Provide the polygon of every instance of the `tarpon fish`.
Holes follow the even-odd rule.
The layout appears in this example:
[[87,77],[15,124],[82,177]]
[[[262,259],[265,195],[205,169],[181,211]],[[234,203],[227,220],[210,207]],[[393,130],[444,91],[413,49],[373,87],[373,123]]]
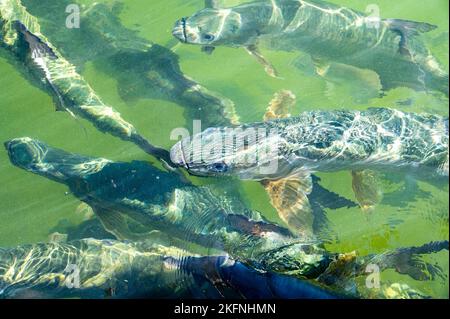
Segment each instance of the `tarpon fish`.
[[83,239],[66,243],[44,243],[28,245],[5,249],[0,248],[0,298],[177,298],[281,298],[334,299],[340,296],[301,280],[291,277],[275,274],[263,274],[225,256],[199,256],[175,247],[154,244],[147,241],[133,243],[110,240]]
[[[289,230],[267,221],[257,212],[249,210],[244,204],[230,196],[218,196],[211,187],[197,187],[185,183],[175,174],[161,171],[144,162],[118,163],[100,158],[94,158],[68,153],[64,151],[52,148],[41,142],[27,138],[19,138],[5,143],[11,162],[18,167],[67,185],[75,196],[92,207],[96,215],[102,222],[105,228],[120,239],[145,240],[157,232],[165,233],[178,246],[186,242],[191,242],[219,253],[224,252],[231,258],[261,272],[271,272],[305,279],[316,285],[325,285],[333,290],[346,286],[354,278],[365,275],[365,267],[375,260],[380,269],[393,269],[419,280],[426,280],[440,274],[439,269],[431,265],[424,268],[422,264],[418,265],[418,255],[435,252],[448,248],[448,242],[433,243],[416,248],[405,248],[389,251],[381,255],[376,254],[358,257],[356,253],[342,254],[328,252],[320,242],[294,236]],[[359,287],[358,297],[368,292],[363,287]]]
[[[154,43],[150,34],[150,40],[139,35],[135,31],[124,26],[120,18],[121,6],[98,2],[80,6],[80,16],[82,36],[72,29],[60,27],[66,23],[66,15],[55,15],[54,12],[64,12],[69,5],[74,3],[70,0],[43,0],[38,3],[27,1],[26,6],[39,20],[42,29],[46,31],[46,35],[52,43],[57,44],[59,51],[64,53],[67,60],[72,62],[78,69],[84,69],[87,63],[108,77],[114,80],[113,88],[125,103],[133,103],[137,100],[146,100],[145,107],[156,108],[161,107],[147,100],[165,100],[182,106],[188,119],[199,119],[207,126],[228,125],[238,119],[233,102],[217,93],[210,90],[182,72],[178,57],[175,52],[176,47],[171,48],[160,43]],[[171,42],[177,43],[174,38]]]
[[[288,223],[298,217],[302,222],[309,213],[308,195],[311,191],[311,173],[350,170],[354,172],[354,190],[361,186],[361,171],[398,172],[431,182],[448,182],[449,163],[448,142],[449,138],[448,119],[435,115],[407,113],[387,108],[372,108],[365,111],[319,111],[305,112],[296,117],[281,118],[259,123],[245,124],[235,128],[211,128],[191,138],[186,138],[172,147],[171,154],[172,162],[187,169],[192,175],[209,176],[237,176],[242,179],[262,181],[266,188],[276,190],[271,192],[272,202],[277,210],[286,214],[284,220]],[[268,146],[272,151],[265,151]]]
[[143,136],[139,134],[134,126],[123,119],[117,111],[103,103],[85,80],[76,72],[76,67],[66,60],[42,33],[37,18],[28,13],[26,9],[19,0],[1,0],[0,5],[0,46],[5,48],[15,56],[20,62],[25,64],[32,73],[46,83],[52,93],[56,96],[57,110],[65,110],[74,115],[78,115],[88,120],[98,129],[103,132],[108,133],[127,141],[131,141],[148,153],[166,162],[170,161],[166,150],[151,145]]
[[350,65],[360,69],[374,70],[379,76],[382,87],[386,90],[402,86],[420,90],[435,90],[443,92],[448,96],[448,75],[420,38],[420,34],[434,30],[437,27],[426,23],[395,19],[383,19],[371,17],[364,13],[318,0],[269,0],[246,3],[230,8],[221,8],[209,1],[208,7],[190,16],[177,21],[172,34],[183,43],[202,45],[205,52],[212,52],[217,46],[243,47],[261,63],[265,66],[267,72],[273,76],[277,76],[276,70],[260,52],[258,46],[263,45],[276,50],[291,51],[301,51],[311,55],[318,74],[325,75],[331,63]]

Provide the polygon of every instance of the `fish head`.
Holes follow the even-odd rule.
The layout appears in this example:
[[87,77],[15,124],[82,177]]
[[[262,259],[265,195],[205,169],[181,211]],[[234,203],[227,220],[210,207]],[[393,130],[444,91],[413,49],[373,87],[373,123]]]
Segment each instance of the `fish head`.
[[216,177],[227,176],[236,176],[241,179],[250,180],[260,180],[273,177],[279,173],[278,168],[278,148],[280,140],[277,134],[271,134],[267,136],[266,133],[256,127],[239,127],[235,128],[210,128],[202,132],[191,137],[184,138],[171,148],[171,159],[174,164],[186,168],[190,174],[198,176],[212,176]]
[[198,12],[192,16],[183,18],[176,22],[172,32],[172,35],[184,43],[206,46],[218,46],[222,45],[237,46],[243,42],[242,24],[240,15],[230,9],[216,9],[208,8]]
[[5,142],[4,145],[8,153],[11,162],[16,166],[26,170],[30,170],[31,169],[41,162],[45,154],[46,147],[40,142],[27,137],[22,138],[18,138]]
[[20,168],[33,173],[47,177],[58,182],[65,182],[71,179],[78,179],[83,178],[90,174],[97,172],[110,162],[104,159],[95,159],[70,153],[59,149],[53,148],[42,142],[28,137],[21,137],[5,142],[4,145],[8,153],[9,158],[12,164]]

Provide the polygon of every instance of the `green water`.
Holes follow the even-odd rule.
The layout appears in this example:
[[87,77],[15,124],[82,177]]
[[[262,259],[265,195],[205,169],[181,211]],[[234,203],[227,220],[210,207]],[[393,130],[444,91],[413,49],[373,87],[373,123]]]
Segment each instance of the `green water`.
[[[242,122],[260,121],[274,93],[281,89],[291,90],[298,98],[293,114],[316,109],[365,109],[371,106],[390,106],[404,111],[423,112],[448,116],[447,100],[440,97],[403,88],[392,90],[382,97],[366,95],[364,84],[355,81],[341,84],[314,75],[309,57],[298,53],[262,51],[277,68],[283,79],[274,79],[267,76],[262,68],[244,50],[229,48],[218,48],[210,57],[201,52],[199,47],[178,44],[171,36],[171,29],[176,20],[202,8],[203,0],[123,1],[117,14],[123,26],[145,39],[173,49],[178,56],[181,68],[184,73],[209,89],[220,93],[235,102],[237,111]],[[66,113],[56,112],[50,96],[30,83],[4,56],[0,54],[0,141],[23,136],[39,139],[53,146],[69,151],[121,161],[150,160],[146,154],[132,144],[99,132],[87,121],[73,118]],[[369,215],[358,208],[331,210],[327,211],[331,226],[338,236],[338,240],[327,245],[330,250],[340,252],[358,250],[361,254],[381,252],[392,248],[419,245],[438,240],[449,240],[448,212],[448,185],[441,189],[424,182],[418,182],[420,196],[413,196],[403,205],[394,205],[383,202]],[[83,216],[74,212],[81,203],[67,192],[67,187],[26,172],[11,165],[5,151],[0,150],[0,173],[2,184],[0,191],[0,247],[47,241],[49,234],[57,230],[61,222],[75,226],[83,220]],[[175,143],[168,138],[173,128],[189,126],[192,119],[185,118],[183,107],[167,100],[148,98],[144,92],[135,99],[126,99],[120,93],[120,82],[97,63],[102,59],[101,54],[93,54],[78,65],[81,73],[105,103],[114,107],[146,137],[156,144],[168,148]],[[433,53],[448,70],[448,0],[432,0],[425,3],[413,0],[377,0],[382,17],[388,17],[427,22],[439,27],[423,36]],[[432,281],[420,282],[390,271],[383,273],[381,279],[406,283],[426,294],[439,298],[449,298],[449,274],[448,251],[427,257],[442,268],[448,278]],[[249,205],[272,219],[277,218],[261,185],[253,182],[242,182],[244,195]],[[349,171],[330,174],[319,174],[322,186],[354,201]],[[383,189],[392,203],[405,182],[399,181],[383,180]],[[337,0],[332,2],[363,11],[373,0]],[[23,1],[37,18],[43,10],[39,10],[40,1]],[[56,19],[66,19],[64,10],[51,11]],[[84,0],[77,2],[88,6],[95,1]],[[96,1],[113,5],[115,1]],[[299,69],[293,66],[299,64],[304,67]],[[227,1],[232,5],[240,1]],[[409,103],[397,103],[407,99]],[[47,36],[52,41],[52,33]]]

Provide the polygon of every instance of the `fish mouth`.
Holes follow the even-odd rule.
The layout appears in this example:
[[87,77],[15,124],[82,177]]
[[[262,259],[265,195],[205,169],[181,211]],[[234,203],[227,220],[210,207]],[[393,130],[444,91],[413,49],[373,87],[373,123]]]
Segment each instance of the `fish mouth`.
[[177,22],[172,32],[172,35],[182,42],[185,43],[189,42],[188,41],[186,26],[187,18],[184,18],[184,17],[178,21]]
[[15,165],[23,168],[27,168],[39,161],[42,156],[42,150],[37,147],[32,139],[28,138],[17,138],[5,142],[4,145],[8,153],[11,162]]

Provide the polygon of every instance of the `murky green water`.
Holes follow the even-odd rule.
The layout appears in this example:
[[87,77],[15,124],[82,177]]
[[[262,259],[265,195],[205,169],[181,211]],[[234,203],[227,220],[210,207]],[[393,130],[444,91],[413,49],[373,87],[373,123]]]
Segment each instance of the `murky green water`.
[[[334,81],[315,76],[309,56],[297,53],[262,51],[277,68],[283,79],[274,79],[267,76],[262,68],[244,50],[229,48],[218,48],[210,57],[201,52],[199,47],[178,44],[171,34],[174,21],[202,8],[204,0],[126,1],[102,1],[107,4],[116,6],[114,12],[122,25],[144,39],[172,49],[178,55],[181,68],[184,73],[206,87],[234,101],[242,122],[260,121],[274,93],[281,89],[289,89],[298,97],[294,114],[314,109],[365,109],[371,106],[386,106],[414,112],[424,112],[448,116],[448,99],[403,88],[391,90],[383,97],[368,95],[364,82]],[[193,120],[187,117],[183,106],[151,93],[137,82],[125,81],[115,71],[116,66],[102,57],[102,43],[97,39],[83,38],[83,19],[80,30],[59,30],[53,20],[64,20],[66,1],[46,0],[23,0],[31,13],[42,19],[43,31],[68,59],[79,67],[80,72],[104,101],[115,108],[145,136],[154,143],[168,148],[175,143],[169,139],[173,128],[190,126]],[[331,224],[339,239],[327,245],[331,251],[348,252],[356,249],[362,253],[376,253],[392,248],[419,245],[432,241],[449,240],[448,212],[449,208],[448,187],[440,188],[419,181],[417,190],[402,192],[406,183],[400,177],[397,181],[383,180],[385,199],[370,215],[357,208],[326,211]],[[149,156],[132,144],[99,132],[88,122],[82,119],[75,119],[63,112],[56,112],[50,96],[30,83],[4,56],[0,54],[0,141],[23,136],[32,137],[68,151],[122,161],[149,160]],[[0,173],[2,184],[0,191],[0,247],[47,241],[49,234],[56,231],[64,232],[65,227],[78,225],[83,219],[83,215],[74,213],[81,202],[67,192],[67,187],[21,170],[11,165],[5,151],[0,150]],[[437,29],[423,36],[432,51],[448,70],[448,0],[436,0],[421,2],[413,0],[376,0],[382,16],[426,22],[437,25]],[[382,280],[397,280],[434,297],[445,298],[449,296],[448,265],[448,250],[431,256],[447,276],[445,280],[422,282],[388,271],[382,274]],[[250,206],[276,221],[276,213],[270,205],[262,186],[254,182],[242,182],[244,195]],[[354,201],[349,172],[319,174],[322,186]],[[374,0],[336,0],[332,2],[363,11]],[[79,0],[79,4],[90,5],[95,1]],[[132,95],[124,92],[124,85],[129,90],[134,90]],[[229,0],[230,6],[240,1]]]

